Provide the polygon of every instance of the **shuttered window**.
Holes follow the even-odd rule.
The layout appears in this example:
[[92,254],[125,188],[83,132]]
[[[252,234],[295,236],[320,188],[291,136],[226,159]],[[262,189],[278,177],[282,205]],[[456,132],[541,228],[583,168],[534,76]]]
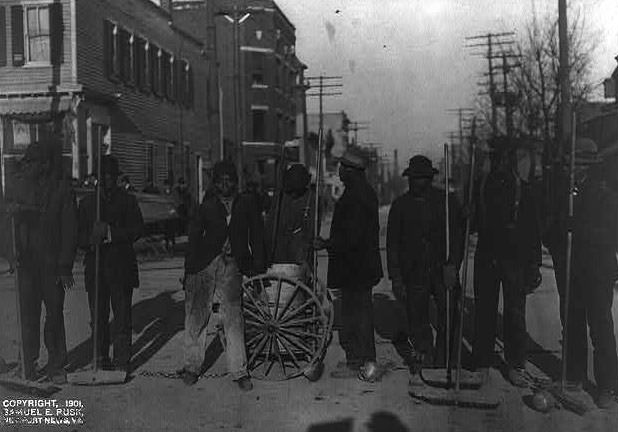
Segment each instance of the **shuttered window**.
[[109,21],[105,20],[104,23],[104,69],[109,79],[115,81],[120,78],[120,71],[118,31],[118,26]]
[[50,11],[49,6],[28,6],[26,9],[26,45],[28,53],[27,58],[27,62],[37,62],[46,63],[51,62],[51,45],[50,22]]
[[162,83],[161,92],[164,97],[168,99],[172,98],[171,92],[171,88],[170,84],[172,80],[171,73],[172,58],[170,54],[166,51],[162,51],[160,58],[161,66],[161,79]]
[[11,6],[12,50],[12,62],[14,66],[23,66],[25,62],[24,35],[24,15],[22,6]]
[[183,99],[184,105],[188,108],[192,108],[194,100],[193,95],[194,88],[193,77],[193,72],[192,68],[190,64],[185,62],[184,69],[184,84]]
[[150,44],[150,48],[149,52],[150,56],[150,80],[152,92],[156,95],[161,95],[161,57],[162,53],[160,49],[154,44]]
[[7,36],[6,15],[6,9],[4,6],[0,6],[0,67],[7,66]]

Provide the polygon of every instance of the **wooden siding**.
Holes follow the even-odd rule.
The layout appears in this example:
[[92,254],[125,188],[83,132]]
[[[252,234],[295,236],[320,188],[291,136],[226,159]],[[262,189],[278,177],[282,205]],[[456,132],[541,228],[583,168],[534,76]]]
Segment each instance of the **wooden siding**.
[[[131,178],[132,183],[139,189],[145,184],[149,142],[155,142],[156,181],[160,187],[167,178],[167,144],[174,144],[175,159],[182,159],[183,143],[190,143],[192,153],[199,152],[207,159],[212,146],[216,146],[218,141],[216,118],[209,119],[207,98],[217,96],[208,92],[206,87],[209,80],[209,63],[201,53],[202,47],[189,38],[182,36],[169,25],[170,15],[154,6],[148,0],[77,0],[77,66],[78,82],[83,86],[87,100],[92,94],[91,103],[97,103],[97,95],[102,95],[107,101],[112,118],[112,152],[119,156],[121,167]],[[104,48],[104,20],[110,21],[174,55],[176,59],[186,59],[192,67],[194,79],[193,108],[187,108],[176,102],[172,102],[127,84],[111,81],[106,74]],[[185,173],[175,167],[174,172],[176,179]]]
[[46,66],[14,66],[12,61],[13,55],[13,32],[11,14],[11,7],[19,5],[25,2],[3,0],[1,5],[5,7],[4,20],[4,27],[6,31],[6,65],[0,67],[0,94],[20,92],[48,92],[51,85],[68,85],[75,84],[75,80],[72,76],[71,53],[71,10],[70,5],[73,0],[50,0],[49,4],[58,3],[62,5],[62,18],[63,24],[62,43],[62,62],[57,66],[50,65]]

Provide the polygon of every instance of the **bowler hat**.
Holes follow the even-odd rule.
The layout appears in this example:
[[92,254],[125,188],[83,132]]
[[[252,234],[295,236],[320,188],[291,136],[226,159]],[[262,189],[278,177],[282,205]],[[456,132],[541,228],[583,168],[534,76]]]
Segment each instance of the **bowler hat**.
[[431,161],[427,157],[420,155],[416,155],[410,159],[408,168],[406,168],[402,174],[402,176],[407,176],[413,178],[429,178],[434,176],[439,171],[433,167]]
[[343,166],[356,169],[363,170],[366,168],[366,163],[364,157],[352,148],[346,150],[340,159],[340,162]]

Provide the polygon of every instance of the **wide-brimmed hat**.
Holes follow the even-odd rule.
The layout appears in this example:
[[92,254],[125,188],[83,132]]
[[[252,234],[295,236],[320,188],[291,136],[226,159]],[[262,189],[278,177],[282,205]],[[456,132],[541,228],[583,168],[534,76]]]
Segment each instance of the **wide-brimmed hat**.
[[365,170],[366,166],[366,162],[364,157],[357,151],[352,148],[348,148],[341,157],[339,161],[343,166],[347,167],[361,170]]
[[410,159],[408,168],[406,168],[402,174],[402,176],[407,176],[413,178],[430,178],[437,174],[438,170],[433,167],[431,160],[426,157],[421,155],[417,155]]

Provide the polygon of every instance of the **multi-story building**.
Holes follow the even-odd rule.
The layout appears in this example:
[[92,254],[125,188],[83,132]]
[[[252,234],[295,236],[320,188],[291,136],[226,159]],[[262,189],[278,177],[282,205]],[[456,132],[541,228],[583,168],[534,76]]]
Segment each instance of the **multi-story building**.
[[[224,120],[223,130],[226,143],[230,143],[226,149],[228,156],[236,155],[235,137],[241,142],[244,170],[247,177],[259,180],[267,187],[272,186],[283,144],[296,138],[304,138],[304,71],[307,67],[297,58],[295,46],[295,27],[273,0],[245,0],[231,1],[216,0],[215,4],[217,55],[221,68],[220,72]],[[235,104],[234,81],[236,78],[239,91]],[[234,46],[238,49],[238,57],[234,60]],[[291,157],[297,160],[301,158],[297,153]],[[240,107],[235,117],[235,105]]]
[[96,171],[97,155],[103,152],[117,155],[122,169],[138,191],[150,184],[156,186],[184,177],[197,195],[203,186],[203,173],[215,153],[219,125],[206,115],[210,96],[206,84],[210,77],[202,41],[171,23],[170,1],[128,0],[0,0],[0,111],[3,187],[10,176],[12,161],[32,142],[48,137],[61,141],[67,170],[76,180]]

